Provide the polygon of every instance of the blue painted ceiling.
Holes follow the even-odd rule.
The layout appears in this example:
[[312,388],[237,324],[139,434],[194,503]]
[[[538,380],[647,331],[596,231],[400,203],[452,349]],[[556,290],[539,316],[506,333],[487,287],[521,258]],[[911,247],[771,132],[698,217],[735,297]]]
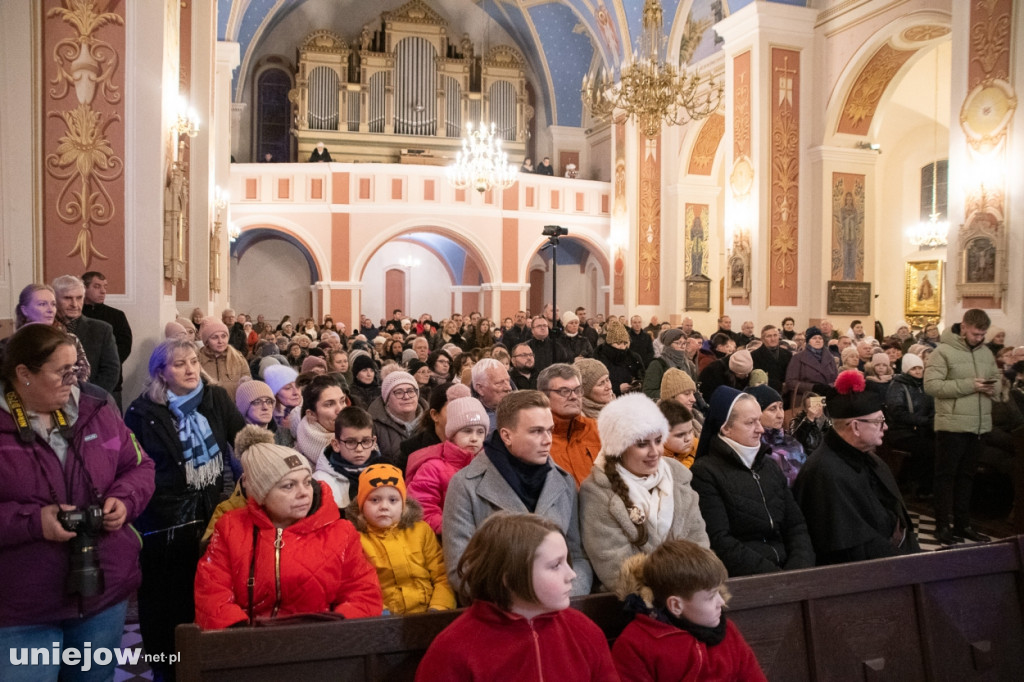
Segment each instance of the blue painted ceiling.
[[[582,78],[589,72],[597,51],[598,62],[609,70],[616,71],[627,53],[632,51],[640,34],[643,0],[424,0],[452,22],[465,27],[479,46],[483,44],[493,25],[505,33],[527,59],[541,108],[552,125],[581,126],[582,108],[579,93]],[[309,31],[326,27],[353,41],[364,24],[375,22],[383,11],[394,10],[406,3],[402,0],[218,0],[218,39],[240,43],[243,67],[252,69],[281,22],[297,13]],[[662,0],[665,36],[671,32],[675,22],[688,19],[706,26],[690,61],[699,61],[719,49],[711,24],[716,10],[723,17],[749,4],[754,0]],[[235,100],[241,99],[243,90],[237,84],[249,82],[251,74],[235,72]],[[769,0],[783,4],[806,6],[806,0]]]

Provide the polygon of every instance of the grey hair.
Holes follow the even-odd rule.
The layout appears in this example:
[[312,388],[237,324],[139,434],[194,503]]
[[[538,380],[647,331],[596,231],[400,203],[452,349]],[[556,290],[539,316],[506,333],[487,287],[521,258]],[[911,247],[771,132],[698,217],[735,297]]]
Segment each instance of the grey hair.
[[499,361],[492,358],[484,358],[474,364],[471,371],[471,379],[474,387],[480,384],[486,379],[486,375],[490,370],[497,369],[505,370],[505,366]]
[[575,378],[582,383],[582,377],[577,367],[566,363],[556,363],[547,367],[539,373],[537,381],[537,389],[542,392],[547,393],[551,379],[560,379],[567,380]]
[[78,288],[85,289],[84,283],[79,277],[72,275],[64,275],[53,279],[52,286],[56,296],[60,296],[69,291]]

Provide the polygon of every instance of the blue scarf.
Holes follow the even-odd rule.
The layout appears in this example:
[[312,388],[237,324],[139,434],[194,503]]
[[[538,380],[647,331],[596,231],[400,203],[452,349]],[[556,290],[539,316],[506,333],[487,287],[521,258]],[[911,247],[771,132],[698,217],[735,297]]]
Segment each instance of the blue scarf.
[[198,410],[203,396],[204,385],[201,381],[199,386],[190,393],[180,396],[167,391],[167,406],[178,423],[178,432],[182,447],[187,484],[194,489],[201,489],[216,483],[223,470],[223,464],[219,447],[208,421]]

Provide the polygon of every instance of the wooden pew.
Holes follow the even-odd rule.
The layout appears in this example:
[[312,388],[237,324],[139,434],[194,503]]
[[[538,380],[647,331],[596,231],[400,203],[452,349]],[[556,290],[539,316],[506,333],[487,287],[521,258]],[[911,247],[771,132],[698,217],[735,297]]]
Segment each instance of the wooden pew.
[[[1024,535],[1001,542],[904,557],[729,580],[729,615],[743,632],[771,681],[914,680],[1020,680],[1024,672]],[[202,632],[194,625],[178,626],[179,680],[243,680],[247,682],[284,679],[409,680],[431,639],[459,614],[450,613]],[[574,606],[592,617],[613,641],[629,620],[612,594],[598,594],[574,600]]]

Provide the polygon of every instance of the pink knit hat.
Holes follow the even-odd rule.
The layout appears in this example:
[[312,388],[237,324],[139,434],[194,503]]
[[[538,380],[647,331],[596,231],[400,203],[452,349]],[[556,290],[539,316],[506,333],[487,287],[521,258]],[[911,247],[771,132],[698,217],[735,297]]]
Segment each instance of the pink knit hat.
[[316,356],[308,356],[303,361],[301,367],[301,373],[305,373],[315,371],[316,367],[322,369],[323,373],[326,373],[328,368],[324,358]]
[[414,377],[407,372],[401,371],[395,371],[390,373],[382,380],[381,391],[382,402],[386,404],[391,393],[396,387],[403,384],[407,384],[418,389],[418,385]]
[[753,360],[750,351],[742,349],[733,353],[729,358],[729,367],[732,372],[739,376],[746,376],[750,374],[753,369]]
[[220,332],[228,333],[228,329],[226,325],[215,317],[210,316],[203,319],[199,331],[199,335],[201,340],[204,345],[208,343],[208,339],[214,334]]
[[446,411],[447,417],[445,428],[446,439],[451,440],[456,433],[466,427],[480,425],[487,431],[490,424],[488,415],[479,400],[473,397],[462,397],[448,402]]

